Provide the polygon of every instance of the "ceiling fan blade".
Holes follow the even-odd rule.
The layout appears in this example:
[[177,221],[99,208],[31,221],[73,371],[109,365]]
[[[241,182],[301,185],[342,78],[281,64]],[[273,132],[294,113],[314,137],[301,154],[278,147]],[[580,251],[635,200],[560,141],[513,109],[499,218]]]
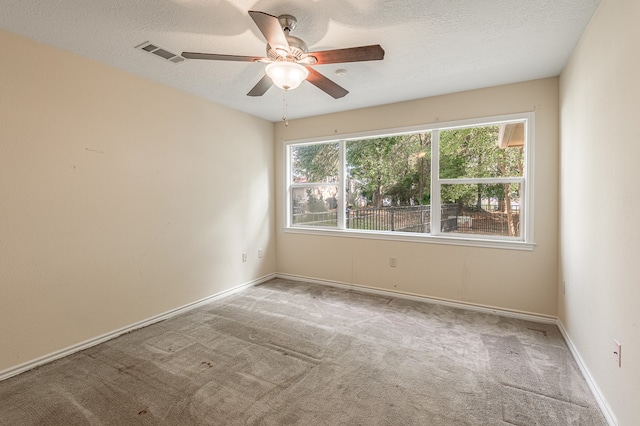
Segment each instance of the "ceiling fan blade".
[[348,62],[383,60],[385,52],[380,45],[371,45],[366,46],[329,50],[325,51],[311,52],[307,54],[317,58],[317,64],[328,64]]
[[265,74],[260,81],[247,93],[247,96],[262,96],[273,84],[273,83],[270,77]]
[[189,59],[219,60],[228,61],[234,61],[255,62],[267,59],[263,57],[247,56],[230,55],[220,54],[210,54],[206,53],[186,52],[182,52],[182,57]]
[[309,70],[309,74],[306,81],[308,81],[334,98],[337,99],[345,96],[349,92],[311,67],[305,67]]
[[289,45],[281,25],[277,17],[263,12],[255,11],[248,11],[251,17],[271,47],[275,50],[283,49],[287,55],[289,51]]

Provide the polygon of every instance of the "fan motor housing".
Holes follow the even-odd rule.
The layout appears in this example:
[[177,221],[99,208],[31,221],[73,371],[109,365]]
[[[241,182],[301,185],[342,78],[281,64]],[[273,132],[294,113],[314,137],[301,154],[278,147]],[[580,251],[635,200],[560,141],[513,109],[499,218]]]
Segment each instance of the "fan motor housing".
[[[299,38],[289,35],[285,35],[290,48],[287,58],[297,61],[301,60],[307,52],[308,48],[305,42]],[[267,44],[266,51],[268,58],[274,61],[281,57],[269,44]]]
[[[290,32],[296,28],[297,24],[297,19],[293,16],[288,14],[284,14],[277,17],[282,28],[290,48],[286,58],[288,60],[297,62],[304,58],[306,53],[308,52],[308,48],[306,44],[302,39],[290,35]],[[275,61],[281,58],[280,54],[268,44],[267,45],[266,51],[268,59]]]

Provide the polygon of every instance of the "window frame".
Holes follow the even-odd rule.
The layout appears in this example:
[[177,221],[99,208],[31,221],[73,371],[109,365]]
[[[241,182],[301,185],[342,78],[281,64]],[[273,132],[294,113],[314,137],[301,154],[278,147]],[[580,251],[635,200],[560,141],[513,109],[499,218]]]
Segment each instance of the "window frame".
[[[285,169],[283,187],[285,189],[283,231],[289,233],[414,242],[523,250],[532,250],[535,246],[534,237],[534,188],[535,111],[434,123],[414,126],[327,136],[307,139],[284,140],[284,159]],[[438,194],[431,199],[431,223],[440,223],[441,187],[448,184],[487,183],[519,183],[522,194],[520,201],[520,237],[493,236],[489,238],[485,235],[453,233],[442,233],[438,226],[431,226],[431,233],[427,234],[390,231],[375,231],[355,229],[345,229],[345,214],[337,214],[337,226],[325,228],[291,224],[292,188],[334,185],[327,183],[292,183],[291,146],[338,142],[340,160],[337,185],[339,192],[337,212],[344,212],[345,208],[344,190],[346,171],[346,141],[426,132],[432,132],[431,161],[431,194]],[[525,122],[525,145],[522,177],[476,178],[463,178],[443,179],[439,178],[439,131],[475,127],[479,127],[521,121]]]

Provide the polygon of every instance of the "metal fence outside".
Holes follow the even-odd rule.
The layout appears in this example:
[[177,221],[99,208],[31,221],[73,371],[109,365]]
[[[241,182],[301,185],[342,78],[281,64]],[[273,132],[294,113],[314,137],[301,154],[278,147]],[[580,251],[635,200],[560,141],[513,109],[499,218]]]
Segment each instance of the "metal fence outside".
[[[430,205],[419,205],[417,206],[396,206],[377,208],[370,207],[357,209],[347,209],[345,213],[345,228],[350,229],[420,233],[430,233],[431,209]],[[490,235],[509,236],[510,232],[507,214],[491,206],[478,210],[470,208],[462,208],[457,204],[443,204],[441,208],[441,232],[445,233],[452,232]],[[293,214],[292,225],[299,225],[325,227],[337,227],[337,211],[314,213],[299,213]],[[513,228],[519,236],[520,215],[518,205],[513,205],[512,212]]]

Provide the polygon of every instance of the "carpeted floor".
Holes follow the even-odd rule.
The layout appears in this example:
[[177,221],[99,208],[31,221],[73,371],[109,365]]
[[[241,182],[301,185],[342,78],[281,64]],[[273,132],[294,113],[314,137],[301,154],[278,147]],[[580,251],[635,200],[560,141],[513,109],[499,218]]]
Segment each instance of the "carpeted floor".
[[277,279],[126,335],[4,381],[0,383],[0,425],[438,425],[602,425],[606,424],[557,327],[426,303]]

